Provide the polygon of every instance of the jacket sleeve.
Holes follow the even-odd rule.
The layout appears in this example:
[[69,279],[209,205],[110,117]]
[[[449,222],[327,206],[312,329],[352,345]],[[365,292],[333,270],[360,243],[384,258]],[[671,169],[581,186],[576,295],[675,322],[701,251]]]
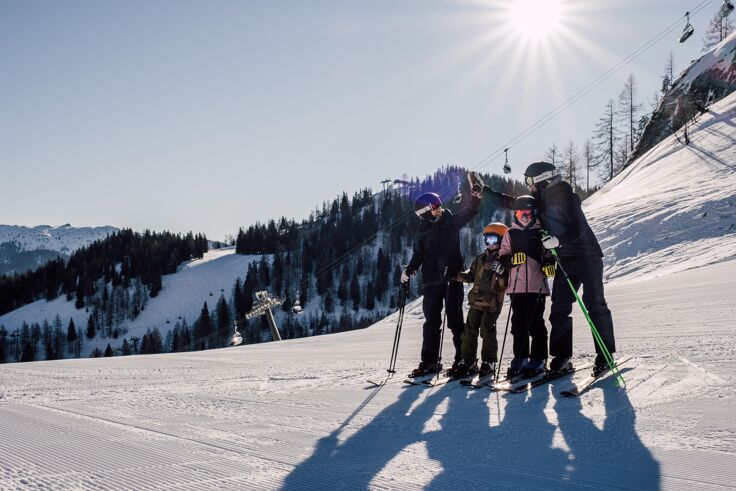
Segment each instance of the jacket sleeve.
[[510,234],[506,233],[502,238],[501,245],[499,251],[499,260],[502,264],[507,271],[511,266],[512,247],[511,245]]
[[488,187],[484,188],[484,192],[490,195],[494,202],[507,209],[511,209],[516,198],[512,196],[496,191],[492,190]]
[[423,262],[424,256],[424,252],[422,249],[421,244],[418,238],[416,238],[413,245],[413,253],[409,263],[406,268],[407,273],[411,275],[416,272]]
[[462,229],[469,222],[478,214],[480,207],[481,200],[471,195],[470,201],[468,205],[460,211],[457,215],[453,215],[452,218],[454,222],[454,227],[458,230]]

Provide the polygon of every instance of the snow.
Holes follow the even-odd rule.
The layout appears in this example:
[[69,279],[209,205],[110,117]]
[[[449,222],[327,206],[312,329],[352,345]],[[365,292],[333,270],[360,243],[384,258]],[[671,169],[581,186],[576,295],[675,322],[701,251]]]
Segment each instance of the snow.
[[653,275],[664,275],[719,262],[736,256],[736,149],[733,143],[736,111],[736,92],[716,103],[692,128],[690,145],[684,146],[672,135],[629,166],[602,189],[584,202],[584,210],[605,254],[607,279],[624,278],[632,280]]
[[0,225],[0,244],[7,243],[15,243],[21,251],[48,250],[59,252],[68,255],[81,248],[97,240],[103,239],[108,235],[119,230],[112,226],[95,227],[72,227],[69,223],[56,227],[42,225],[31,227],[12,225]]
[[[578,399],[558,395],[571,383],[565,378],[522,395],[474,390],[455,385],[409,387],[399,381],[419,360],[423,317],[420,299],[406,307],[396,377],[376,388],[365,381],[385,376],[395,331],[396,313],[366,329],[330,335],[200,352],[0,365],[0,489],[398,489],[649,489],[696,490],[733,489],[736,476],[736,273],[734,150],[733,141],[736,94],[719,102],[692,130],[690,147],[668,138],[650,151],[587,202],[584,209],[606,252],[607,299],[614,316],[618,353],[634,357],[620,369],[628,384],[622,391],[608,378]],[[215,250],[164,281],[162,295],[192,295],[190,303],[217,284],[197,285],[202,277],[220,278],[228,267],[243,273],[250,259]],[[574,309],[576,365],[592,360],[593,339],[579,311]],[[151,323],[161,322],[174,308],[175,297],[145,309]],[[445,337],[444,353],[452,353],[450,336]],[[500,343],[504,333],[503,320],[497,330]]]
[[683,73],[680,78],[673,83],[673,87],[678,86],[685,87],[687,91],[690,85],[698,76],[707,71],[714,69],[727,70],[732,64],[732,60],[736,51],[736,32],[729,35],[718,44],[714,46],[686,70]]
[[[128,333],[116,340],[109,338],[96,338],[91,341],[85,339],[83,354],[87,354],[97,347],[104,349],[109,342],[113,348],[121,346],[124,337],[136,336],[140,338],[146,333],[147,329],[157,327],[164,337],[168,330],[173,328],[180,316],[186,319],[190,326],[198,317],[205,301],[210,312],[214,310],[220,295],[224,295],[227,301],[231,296],[231,291],[237,278],[245,279],[249,262],[259,260],[260,256],[236,255],[234,246],[209,251],[200,259],[192,260],[181,265],[177,273],[162,276],[162,288],[157,297],[150,299],[146,307],[134,321],[127,321],[121,326],[128,329]],[[73,318],[77,328],[85,328],[89,314],[85,309],[76,310],[74,306],[75,300],[68,301],[62,296],[50,302],[40,300],[24,306],[0,317],[0,325],[4,325],[9,331],[19,328],[24,321],[30,324],[35,322],[42,324],[45,319],[51,323],[58,312],[62,320],[64,328],[69,324],[69,318]]]
[[[736,476],[736,389],[736,346],[732,292],[736,287],[736,260],[662,277],[609,284],[607,295],[616,319],[618,350],[635,358],[622,368],[629,389],[620,392],[609,380],[577,400],[557,395],[570,382],[563,380],[527,394],[495,393],[485,389],[472,391],[453,384],[433,388],[391,383],[371,389],[364,380],[384,376],[397,319],[395,314],[367,329],[333,335],[193,353],[40,362],[0,366],[0,489],[44,487],[55,489],[563,489],[589,488],[650,489],[728,489]],[[397,380],[412,367],[419,355],[422,317],[420,300],[407,307],[399,354]],[[575,344],[579,362],[592,356],[592,339],[576,312]]]

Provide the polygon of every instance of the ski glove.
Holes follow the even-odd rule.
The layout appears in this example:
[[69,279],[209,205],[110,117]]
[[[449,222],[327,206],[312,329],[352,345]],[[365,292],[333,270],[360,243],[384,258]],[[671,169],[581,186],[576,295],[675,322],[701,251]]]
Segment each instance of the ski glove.
[[542,270],[544,274],[547,278],[550,278],[555,276],[555,265],[553,264],[547,264],[542,267]]
[[409,282],[410,278],[410,276],[412,276],[416,273],[409,274],[407,270],[405,268],[402,272],[401,277],[401,283],[405,284]]
[[493,261],[490,266],[490,270],[498,275],[502,275],[505,270],[504,266],[503,265],[500,261]]
[[550,249],[555,249],[559,247],[560,243],[558,238],[554,236],[549,235],[542,238],[542,243],[543,247],[549,250]]

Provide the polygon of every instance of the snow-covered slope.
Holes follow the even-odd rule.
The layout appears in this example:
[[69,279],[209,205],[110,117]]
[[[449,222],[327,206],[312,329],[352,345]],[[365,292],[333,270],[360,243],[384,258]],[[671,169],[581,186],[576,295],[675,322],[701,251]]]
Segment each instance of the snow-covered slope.
[[30,227],[11,225],[0,225],[0,274],[21,271],[39,266],[58,255],[68,256],[77,250],[97,240],[103,239],[119,229],[110,226],[96,227],[72,227],[69,223],[56,227],[45,225]]
[[[736,260],[659,278],[610,285],[606,293],[615,317],[619,352],[635,356],[622,370],[629,387],[623,392],[607,380],[578,400],[559,396],[569,382],[564,380],[526,394],[493,393],[486,389],[471,392],[461,386],[413,387],[391,382],[379,388],[370,388],[365,379],[384,377],[394,335],[395,315],[367,329],[331,335],[202,352],[0,365],[0,489],[190,489],[195,490],[458,489],[567,490],[571,489],[692,490],[732,489],[736,476],[736,329],[733,322]],[[420,302],[408,306],[400,343],[397,381],[419,358],[422,315]],[[575,344],[578,357],[592,357],[592,340],[581,316],[575,311]],[[445,337],[445,353],[451,353],[451,340]]]
[[[129,330],[125,337],[135,336],[140,337],[150,328],[158,327],[164,337],[169,329],[173,328],[180,315],[191,324],[199,315],[204,303],[207,302],[208,308],[212,313],[221,294],[228,300],[237,277],[244,279],[250,262],[259,259],[259,256],[246,256],[235,254],[234,246],[207,252],[202,259],[193,260],[182,265],[177,273],[162,276],[162,289],[157,297],[149,301],[144,311],[133,321],[128,321],[123,326]],[[24,321],[30,324],[36,322],[40,324],[46,319],[50,322],[59,313],[65,328],[71,317],[77,326],[85,327],[89,313],[82,309],[75,309],[74,300],[68,301],[62,296],[50,302],[40,300],[24,306],[0,317],[0,325],[4,325],[9,331],[19,328]],[[123,341],[122,336],[116,340],[109,338],[99,338],[93,341],[86,341],[82,356],[88,356],[89,352],[96,347],[104,349],[109,342],[113,348],[117,348]]]
[[609,279],[625,277],[629,279],[662,275],[719,262],[736,257],[736,132],[736,92],[713,106],[691,129],[689,145],[685,145],[672,136],[663,141],[628,167],[602,189],[585,201],[584,209],[604,250],[606,265],[605,275]]

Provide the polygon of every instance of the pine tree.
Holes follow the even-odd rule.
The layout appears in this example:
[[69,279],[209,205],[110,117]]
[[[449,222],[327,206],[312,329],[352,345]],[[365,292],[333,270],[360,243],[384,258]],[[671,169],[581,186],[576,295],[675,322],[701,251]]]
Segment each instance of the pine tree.
[[636,132],[641,106],[636,100],[637,92],[637,84],[634,75],[630,74],[619,96],[618,112],[617,114],[620,121],[622,121],[627,129],[625,133],[628,137],[629,145],[629,153],[633,152],[635,146],[637,142],[637,132]]
[[555,142],[553,142],[544,155],[544,160],[545,160],[554,165],[558,165],[557,162],[559,154],[558,148]]
[[86,334],[87,339],[93,339],[96,335],[96,329],[95,322],[92,314],[88,318]]
[[705,33],[705,37],[703,39],[703,52],[710,50],[714,46],[718,44],[731,34],[734,28],[733,24],[729,16],[722,17],[718,11],[717,11],[711,19]]
[[601,177],[606,181],[611,180],[614,176],[616,152],[616,145],[618,141],[618,134],[615,125],[615,117],[614,100],[609,100],[604,114],[599,120],[597,124],[594,136],[596,141],[596,148],[598,156],[597,165],[602,166]]
[[69,345],[72,346],[77,340],[77,331],[72,317],[70,319],[67,330],[67,338],[66,338]]
[[357,273],[353,275],[350,286],[350,294],[353,306],[353,310],[357,312],[360,308],[361,292],[359,278]]
[[224,339],[232,329],[232,321],[230,309],[223,295],[221,295],[216,308],[217,314],[217,331],[220,337]]
[[213,330],[208,308],[205,301],[199,317],[195,325],[194,331],[195,343],[198,350],[202,350],[206,349],[210,343],[209,337]]
[[113,349],[112,349],[110,344],[107,344],[107,346],[104,352],[104,356],[107,357],[113,357],[114,354]]
[[585,167],[586,175],[586,194],[590,194],[590,173],[591,169],[595,166],[595,159],[594,148],[590,138],[587,138],[583,145],[582,156]]
[[665,66],[665,72],[662,77],[661,92],[664,96],[668,93],[671,88],[674,81],[674,69],[675,65],[673,52],[670,50]]
[[7,362],[7,354],[8,348],[7,335],[7,331],[4,325],[0,325],[0,364],[3,364]]
[[121,350],[121,355],[123,356],[127,356],[131,355],[131,349],[129,344],[126,337],[123,341],[123,342]]
[[571,185],[574,190],[577,185],[577,171],[579,158],[577,148],[573,141],[569,141],[564,150],[561,161],[563,178]]

